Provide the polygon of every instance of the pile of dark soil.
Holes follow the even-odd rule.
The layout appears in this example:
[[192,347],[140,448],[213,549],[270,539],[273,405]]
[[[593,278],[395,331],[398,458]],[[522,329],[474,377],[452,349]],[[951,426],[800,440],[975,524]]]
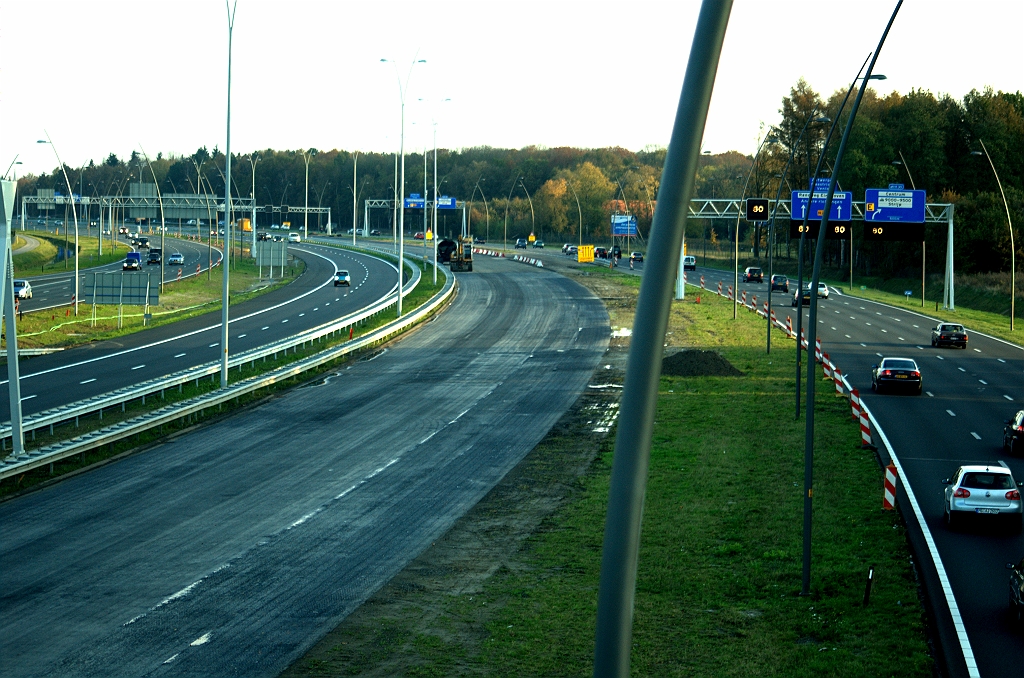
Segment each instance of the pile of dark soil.
[[662,368],[662,375],[685,377],[702,376],[743,376],[743,374],[717,352],[693,349],[680,351],[663,359]]

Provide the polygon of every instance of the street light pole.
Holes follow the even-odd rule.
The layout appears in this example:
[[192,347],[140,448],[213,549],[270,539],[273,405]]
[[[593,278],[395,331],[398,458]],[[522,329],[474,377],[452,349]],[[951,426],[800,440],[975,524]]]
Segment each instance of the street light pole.
[[357,172],[358,152],[354,153],[353,176],[353,183],[352,187],[353,195],[353,231],[352,229],[353,240],[352,245],[356,246],[356,234],[358,225],[357,214]]
[[[230,143],[231,121],[230,117],[231,109],[231,64],[233,27],[237,0],[235,0],[233,7],[228,5],[228,0],[225,5],[228,10],[228,59],[227,92],[226,137],[225,208],[225,245],[230,246],[232,234],[231,225],[231,158]],[[229,330],[229,274],[228,265],[223,265],[221,349],[221,388],[226,388],[228,384]]]
[[252,252],[255,256],[256,248],[256,238],[257,224],[256,215],[255,192],[255,167],[261,159],[259,156],[250,156],[249,161],[251,165],[252,179],[252,212],[251,210],[252,218],[251,228],[252,238]]
[[507,249],[507,232],[508,212],[512,194],[517,183],[521,181],[522,177],[518,176],[514,181],[507,198],[506,204],[504,224],[503,252]]
[[[1003,201],[1008,223],[1010,242],[1011,266],[1010,300],[1011,304],[1010,311],[1010,331],[1012,332],[1014,328],[1015,304],[1015,250],[1012,223],[1011,217],[1004,191],[998,173],[983,141],[979,138],[979,142],[989,163],[997,182],[1001,195]],[[981,155],[980,152],[974,151],[971,155]]]
[[523,182],[523,177],[520,177],[520,184],[527,196],[531,209],[531,234],[536,237],[535,217],[534,213],[534,209],[530,195]]
[[77,214],[77,210],[74,201],[74,194],[64,165],[60,158],[56,148],[45,129],[46,140],[38,140],[37,143],[45,143],[50,145],[54,152],[64,176],[68,191],[68,199],[71,205],[75,231],[75,272],[74,295],[74,312],[77,317],[78,313],[79,301],[80,295],[79,282],[79,234]]
[[774,142],[777,138],[773,135],[775,131],[772,127],[761,142],[758,147],[747,175],[741,194],[740,206],[737,207],[737,216],[734,237],[734,276],[733,299],[733,320],[737,318],[738,299],[739,295],[738,284],[738,252],[739,230],[742,206],[746,196],[746,191],[749,180],[757,164],[760,153],[764,145],[770,141]]
[[400,148],[399,152],[400,160],[399,188],[401,200],[398,228],[398,279],[397,302],[397,316],[402,317],[402,297],[404,273],[404,202],[405,198],[404,187],[404,120],[405,98],[412,71],[417,63],[426,63],[425,59],[418,59],[414,58],[409,69],[406,80],[403,86],[397,64],[393,61],[382,58],[381,62],[391,62],[395,70],[398,81],[400,95],[401,119]]
[[579,201],[578,196],[572,186],[570,181],[566,180],[567,185],[573,193],[578,208],[579,224],[579,234],[578,232],[579,240],[579,246],[582,247],[582,239],[583,227],[581,206]]
[[[166,251],[165,246],[165,237],[166,227],[164,206],[162,200],[162,194],[153,168],[148,156],[140,144],[140,148],[147,163],[150,168],[157,194],[161,217],[161,245],[160,249],[161,253],[159,290],[162,294],[164,290],[164,282],[165,268],[162,259]],[[146,305],[148,309],[148,298]]]
[[308,239],[308,219],[309,165],[310,159],[315,153],[315,149],[310,149],[307,151],[303,151],[302,153],[305,163],[305,183],[304,198],[305,202],[304,211],[304,221],[303,240]]

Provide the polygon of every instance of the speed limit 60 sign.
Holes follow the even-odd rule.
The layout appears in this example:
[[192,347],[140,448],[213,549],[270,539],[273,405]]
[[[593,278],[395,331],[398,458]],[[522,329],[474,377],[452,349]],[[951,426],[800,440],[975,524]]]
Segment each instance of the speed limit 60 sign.
[[746,221],[767,221],[769,218],[769,200],[765,198],[752,198],[746,200]]

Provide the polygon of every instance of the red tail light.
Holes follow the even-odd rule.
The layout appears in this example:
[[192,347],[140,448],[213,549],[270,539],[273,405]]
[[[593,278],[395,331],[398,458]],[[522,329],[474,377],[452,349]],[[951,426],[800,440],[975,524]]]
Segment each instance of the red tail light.
[[963,498],[967,498],[971,496],[969,490],[962,488],[960,488],[954,491],[954,497]]
[[920,372],[918,371],[913,371],[912,373],[911,371],[911,376],[916,377],[920,377]]
[[1007,492],[1006,492],[1005,496],[1007,500],[1011,500],[1020,501],[1020,494],[1018,490],[1012,490]]
[[891,371],[887,369],[882,372],[883,376],[889,376],[891,375]]
[[1018,431],[1024,431],[1024,426],[1017,426],[1013,428]]

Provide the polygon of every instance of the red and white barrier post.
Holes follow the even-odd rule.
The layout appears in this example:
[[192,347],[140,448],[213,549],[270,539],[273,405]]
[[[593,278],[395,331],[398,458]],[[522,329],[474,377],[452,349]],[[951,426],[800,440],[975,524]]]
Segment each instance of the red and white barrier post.
[[701,289],[705,289],[705,277],[702,275],[701,274],[700,281],[700,285]]
[[820,338],[817,338],[816,340],[815,355],[815,359],[819,364],[822,360],[822,349],[821,342]]
[[720,280],[718,283],[718,287],[717,294],[720,296],[722,296],[722,283]]
[[836,366],[833,372],[834,384],[835,382],[836,394],[839,396],[844,396],[844,388],[842,380],[842,374],[841,370]]
[[884,469],[884,479],[883,502],[882,506],[883,510],[893,510],[895,507],[896,499],[895,494],[896,490],[895,486],[897,478],[897,468],[891,463]]
[[828,354],[826,352],[823,356],[822,367],[823,365],[823,380],[831,380],[833,372],[832,373],[831,365]]
[[869,422],[866,411],[862,408],[860,408],[860,423],[862,438],[862,448],[873,448],[870,431]]
[[860,402],[859,391],[856,389],[852,389],[850,397],[852,419],[856,421],[860,419]]

